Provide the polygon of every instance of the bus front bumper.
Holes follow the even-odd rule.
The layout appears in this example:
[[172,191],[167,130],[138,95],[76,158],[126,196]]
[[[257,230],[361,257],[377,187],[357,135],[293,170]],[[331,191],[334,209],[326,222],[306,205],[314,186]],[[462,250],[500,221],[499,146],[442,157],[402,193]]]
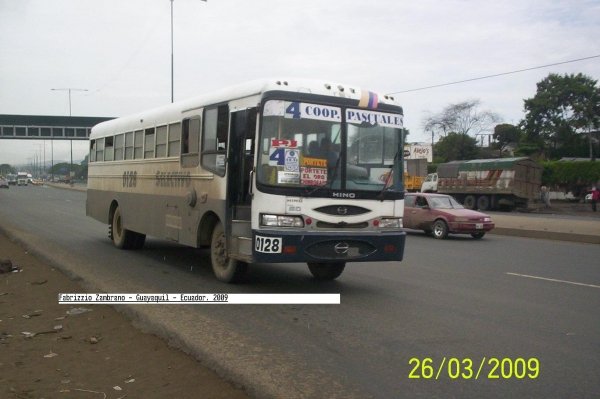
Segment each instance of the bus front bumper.
[[406,236],[405,231],[363,233],[317,232],[290,232],[279,230],[253,230],[253,258],[255,262],[262,263],[320,262],[361,262],[384,261],[402,261]]

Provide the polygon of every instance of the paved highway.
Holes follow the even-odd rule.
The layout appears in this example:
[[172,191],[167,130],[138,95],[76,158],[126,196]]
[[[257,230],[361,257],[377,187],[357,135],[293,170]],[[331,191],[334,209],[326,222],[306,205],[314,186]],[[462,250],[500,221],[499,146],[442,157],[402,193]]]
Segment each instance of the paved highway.
[[240,382],[256,397],[314,398],[495,397],[600,397],[600,246],[596,245],[489,235],[479,241],[460,236],[440,242],[418,233],[409,235],[403,263],[349,264],[339,281],[323,283],[313,281],[305,265],[253,265],[246,283],[235,286],[224,285],[214,280],[204,251],[186,248],[165,241],[149,239],[143,251],[119,251],[107,239],[107,227],[85,216],[85,193],[45,187],[18,187],[0,191],[0,226],[9,230],[70,273],[80,277],[90,291],[118,292],[277,293],[321,292],[341,294],[341,305],[140,305],[119,307],[145,326],[186,349],[230,379]]

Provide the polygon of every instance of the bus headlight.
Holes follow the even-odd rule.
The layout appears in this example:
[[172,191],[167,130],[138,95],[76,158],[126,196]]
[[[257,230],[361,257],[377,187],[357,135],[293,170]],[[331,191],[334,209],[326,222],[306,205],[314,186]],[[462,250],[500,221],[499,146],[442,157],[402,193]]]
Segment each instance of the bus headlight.
[[379,222],[379,227],[382,228],[402,228],[402,219],[400,218],[381,218]]
[[260,221],[260,226],[277,227],[304,227],[304,222],[301,216],[297,216],[281,215],[265,214],[261,214]]

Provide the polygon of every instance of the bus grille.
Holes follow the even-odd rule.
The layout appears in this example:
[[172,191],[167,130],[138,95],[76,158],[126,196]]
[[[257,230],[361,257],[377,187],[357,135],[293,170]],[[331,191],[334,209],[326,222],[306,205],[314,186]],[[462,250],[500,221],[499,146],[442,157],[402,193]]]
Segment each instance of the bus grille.
[[368,256],[375,252],[376,248],[367,242],[355,240],[331,240],[316,243],[310,246],[306,249],[306,253],[316,258],[323,259],[338,260],[363,258]]
[[328,205],[330,206],[325,206],[314,209],[315,211],[326,214],[330,215],[343,216],[350,216],[359,215],[371,212],[370,210],[362,207],[350,205]]
[[354,223],[350,224],[345,222],[333,223],[318,221],[316,225],[318,227],[316,228],[331,229],[360,229],[367,228],[368,226],[368,222]]

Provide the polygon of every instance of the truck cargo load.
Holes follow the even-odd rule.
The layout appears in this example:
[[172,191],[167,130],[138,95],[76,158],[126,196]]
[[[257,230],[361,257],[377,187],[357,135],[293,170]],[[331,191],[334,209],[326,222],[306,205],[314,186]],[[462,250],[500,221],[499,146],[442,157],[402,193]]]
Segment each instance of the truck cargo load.
[[427,158],[421,158],[419,159],[409,159],[405,160],[404,175],[404,187],[406,191],[411,192],[417,192],[420,190],[423,183],[427,175]]
[[429,174],[421,188],[421,192],[437,192],[452,195],[467,208],[485,210],[503,208],[528,207],[533,200],[539,196],[541,183],[542,167],[530,158],[523,157],[519,158],[483,159],[464,161],[455,161],[438,165],[437,173]]

